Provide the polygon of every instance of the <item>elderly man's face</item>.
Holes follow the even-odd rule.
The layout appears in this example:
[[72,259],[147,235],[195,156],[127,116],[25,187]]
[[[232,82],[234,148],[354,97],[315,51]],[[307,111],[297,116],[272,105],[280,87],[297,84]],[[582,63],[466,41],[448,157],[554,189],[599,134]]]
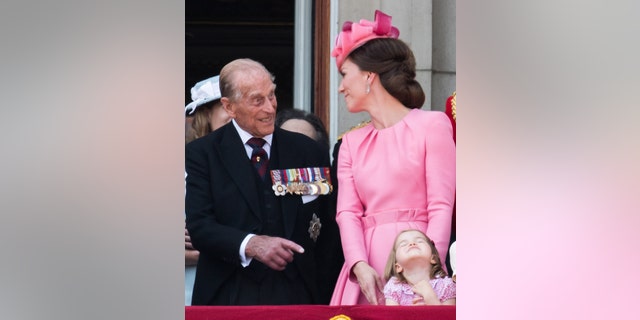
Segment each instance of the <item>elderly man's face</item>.
[[237,75],[237,88],[242,94],[238,100],[230,102],[226,108],[230,116],[235,119],[239,126],[253,136],[261,138],[269,134],[273,133],[277,106],[277,101],[275,95],[275,85],[272,81],[270,75],[264,72],[252,72],[248,74],[241,74]]

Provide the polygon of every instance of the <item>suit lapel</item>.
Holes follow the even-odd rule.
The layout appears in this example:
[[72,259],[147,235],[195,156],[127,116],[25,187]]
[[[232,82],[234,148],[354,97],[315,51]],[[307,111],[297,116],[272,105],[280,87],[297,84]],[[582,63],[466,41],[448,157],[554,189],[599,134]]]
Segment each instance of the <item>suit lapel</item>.
[[220,144],[221,151],[220,155],[224,167],[228,170],[230,175],[251,209],[258,218],[261,219],[259,200],[254,180],[255,180],[251,165],[247,156],[243,143],[233,125],[230,122],[225,128],[225,132]]

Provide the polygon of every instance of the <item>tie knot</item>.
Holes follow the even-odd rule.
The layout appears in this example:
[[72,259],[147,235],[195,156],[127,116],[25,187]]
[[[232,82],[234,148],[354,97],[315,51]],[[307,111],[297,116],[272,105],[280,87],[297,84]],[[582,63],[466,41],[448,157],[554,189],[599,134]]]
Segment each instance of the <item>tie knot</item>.
[[264,139],[258,138],[253,137],[248,140],[247,144],[253,148],[253,149],[260,148],[267,142]]

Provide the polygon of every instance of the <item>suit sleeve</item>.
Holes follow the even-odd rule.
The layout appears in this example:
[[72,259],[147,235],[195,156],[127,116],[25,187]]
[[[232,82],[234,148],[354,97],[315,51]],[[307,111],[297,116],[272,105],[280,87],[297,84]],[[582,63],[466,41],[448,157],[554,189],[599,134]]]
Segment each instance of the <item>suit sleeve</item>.
[[185,201],[186,223],[194,246],[201,254],[219,258],[233,264],[240,265],[239,249],[243,239],[250,233],[226,225],[220,224],[216,215],[216,200],[213,194],[211,175],[212,166],[209,158],[211,155],[206,152],[202,144],[195,144],[202,141],[195,141],[187,145],[185,157],[185,166],[187,174],[186,181],[186,196]]

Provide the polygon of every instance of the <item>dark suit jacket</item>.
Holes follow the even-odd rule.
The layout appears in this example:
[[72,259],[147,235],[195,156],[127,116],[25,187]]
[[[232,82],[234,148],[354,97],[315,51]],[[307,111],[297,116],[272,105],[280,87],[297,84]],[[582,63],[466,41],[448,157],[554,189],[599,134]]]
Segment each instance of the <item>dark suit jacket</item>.
[[[193,305],[207,305],[228,278],[243,268],[240,264],[239,249],[242,241],[250,233],[260,235],[263,227],[260,202],[253,169],[240,137],[232,122],[204,137],[187,144],[185,161],[187,175],[186,180],[186,224],[194,247],[200,251],[192,302]],[[315,256],[317,250],[322,250],[321,239],[316,243],[310,237],[308,230],[313,213],[317,214],[322,221],[327,219],[326,204],[326,196],[321,196],[303,205],[301,196],[287,195],[280,197],[283,225],[286,238],[295,242],[305,249],[304,254],[296,254],[292,263],[296,268],[312,293],[314,300],[318,299]],[[279,169],[329,166],[329,154],[313,140],[303,135],[275,128],[270,155],[269,169]]]

